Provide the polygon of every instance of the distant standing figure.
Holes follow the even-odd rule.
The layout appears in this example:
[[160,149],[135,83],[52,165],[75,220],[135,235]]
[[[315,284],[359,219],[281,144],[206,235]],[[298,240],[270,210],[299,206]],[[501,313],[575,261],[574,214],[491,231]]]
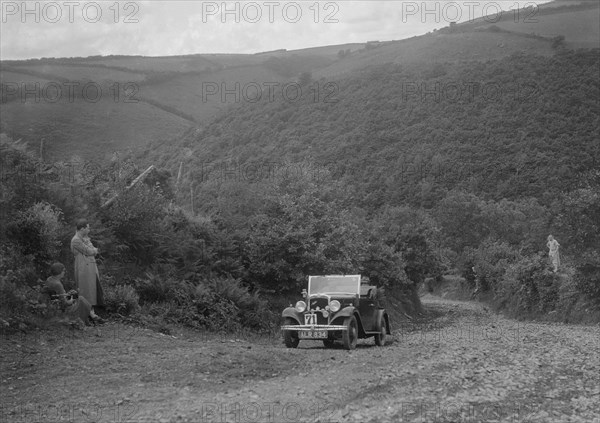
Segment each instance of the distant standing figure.
[[75,271],[74,275],[79,293],[87,299],[92,306],[104,306],[103,293],[99,278],[99,274],[96,263],[95,257],[98,253],[98,249],[93,246],[89,237],[90,228],[86,219],[79,219],[76,224],[76,233],[71,242],[71,250],[74,255],[74,265]]
[[560,259],[559,250],[560,244],[556,241],[552,235],[549,235],[547,239],[548,239],[547,246],[549,249],[549,255],[553,268],[554,273],[557,272],[560,265]]
[[475,290],[471,293],[471,298],[473,298],[480,292],[481,288],[481,281],[476,271],[475,266],[471,266],[471,270],[475,283]]

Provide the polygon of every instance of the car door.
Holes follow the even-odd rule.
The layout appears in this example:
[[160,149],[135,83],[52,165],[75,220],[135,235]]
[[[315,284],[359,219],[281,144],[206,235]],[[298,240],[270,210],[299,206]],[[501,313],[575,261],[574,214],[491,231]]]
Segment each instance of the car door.
[[363,327],[365,331],[372,331],[376,330],[376,318],[377,304],[375,300],[375,287],[369,286],[364,292],[365,295],[360,295],[359,302],[359,307],[358,307],[362,322]]

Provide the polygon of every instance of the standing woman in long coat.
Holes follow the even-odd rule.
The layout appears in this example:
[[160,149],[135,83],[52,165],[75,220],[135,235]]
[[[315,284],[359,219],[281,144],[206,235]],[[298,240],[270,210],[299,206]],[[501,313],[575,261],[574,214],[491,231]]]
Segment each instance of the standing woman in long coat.
[[560,245],[556,239],[550,234],[547,239],[548,240],[547,245],[549,249],[549,255],[553,268],[553,272],[556,274],[560,265],[560,260],[559,249]]
[[89,224],[86,219],[79,219],[76,223],[76,233],[71,242],[71,250],[74,255],[74,275],[79,294],[85,297],[92,306],[104,306],[103,293],[100,282],[98,269],[96,263],[95,257],[98,253],[98,249],[93,246],[88,235],[90,231]]

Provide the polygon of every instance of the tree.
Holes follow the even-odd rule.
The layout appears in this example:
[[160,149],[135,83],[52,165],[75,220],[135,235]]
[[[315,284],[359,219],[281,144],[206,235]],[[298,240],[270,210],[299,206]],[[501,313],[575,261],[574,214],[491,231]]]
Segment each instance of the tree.
[[435,211],[435,215],[445,237],[445,244],[452,248],[456,252],[460,254],[465,247],[476,247],[486,236],[487,232],[481,223],[481,208],[482,202],[476,195],[458,191],[453,191],[448,193],[444,199],[440,201]]

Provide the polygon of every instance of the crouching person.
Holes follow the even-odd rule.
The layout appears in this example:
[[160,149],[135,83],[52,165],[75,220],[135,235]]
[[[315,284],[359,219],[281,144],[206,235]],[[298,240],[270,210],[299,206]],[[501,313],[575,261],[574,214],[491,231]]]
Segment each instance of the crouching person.
[[85,323],[104,323],[103,319],[96,315],[90,303],[83,297],[77,295],[77,291],[71,291],[66,294],[62,281],[65,275],[65,266],[61,263],[57,262],[52,265],[50,269],[51,276],[46,279],[44,286],[48,293],[59,297],[62,304],[65,309],[65,312],[74,317],[78,317]]

